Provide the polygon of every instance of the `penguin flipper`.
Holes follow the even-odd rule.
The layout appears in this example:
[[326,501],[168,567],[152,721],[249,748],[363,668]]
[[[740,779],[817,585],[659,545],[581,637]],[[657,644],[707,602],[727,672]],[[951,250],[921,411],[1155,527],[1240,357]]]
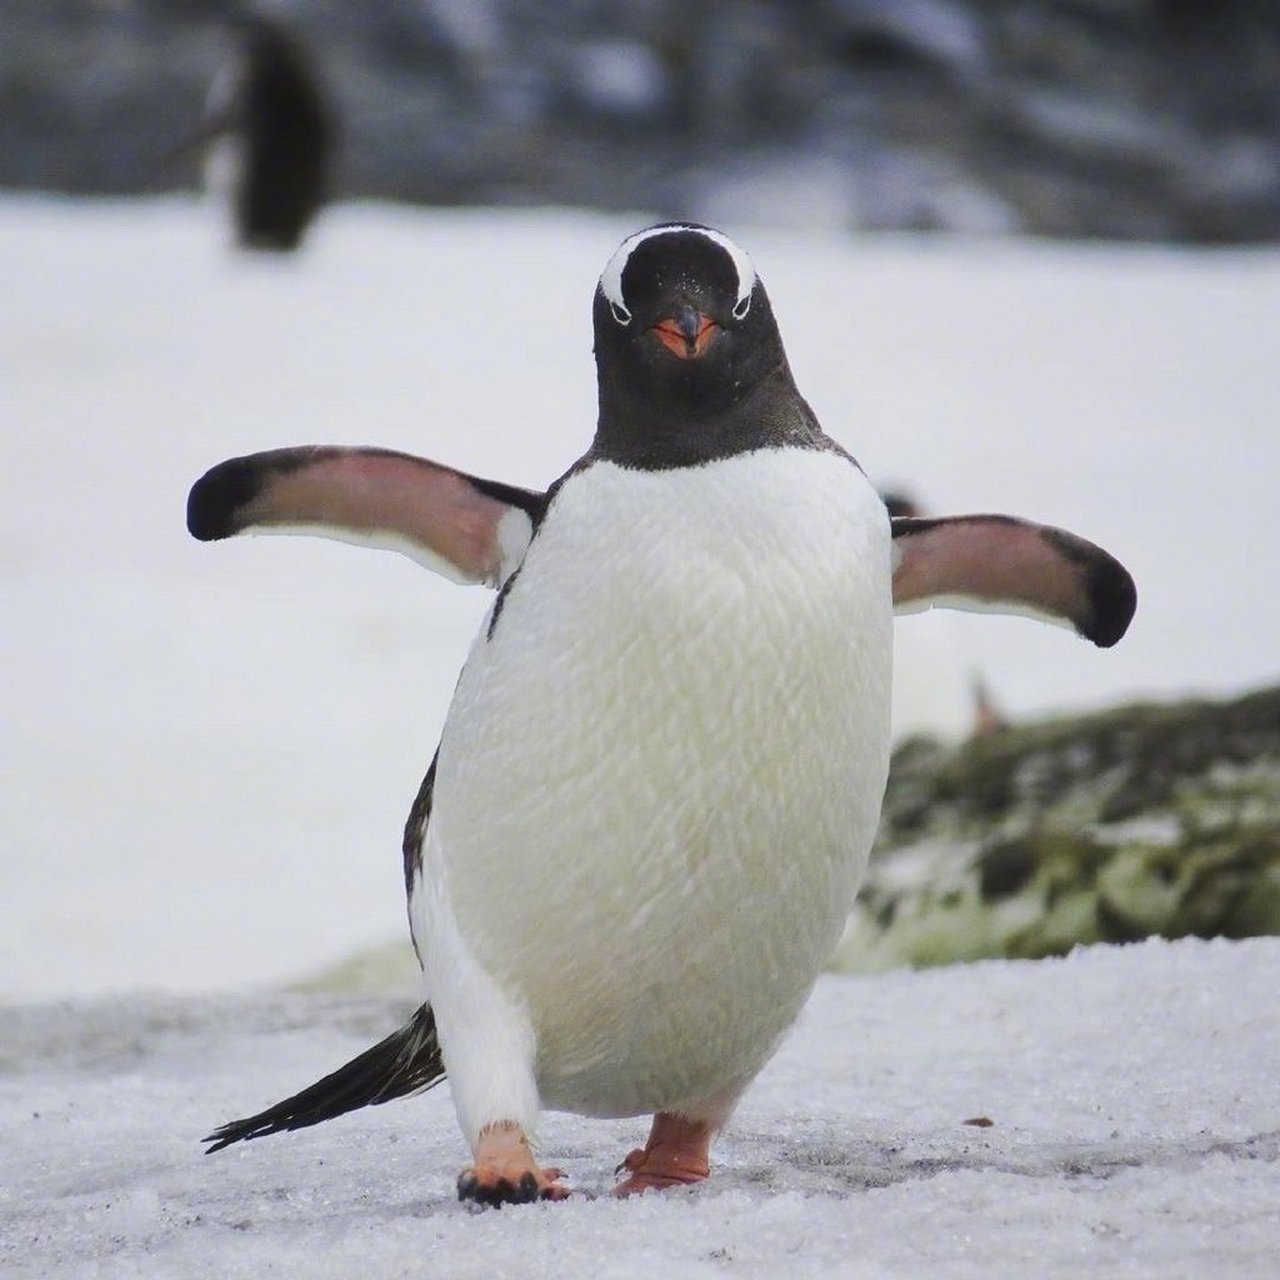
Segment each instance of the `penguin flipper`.
[[310,1087],[254,1116],[224,1124],[202,1140],[213,1144],[205,1150],[208,1155],[236,1142],[310,1126],[368,1105],[378,1105],[425,1091],[444,1079],[445,1072],[431,1006],[423,1003],[404,1027]]
[[1136,590],[1132,577],[1116,559],[1096,545],[1066,531],[1003,515],[973,515],[944,518],[893,518],[893,599],[896,613],[916,612],[937,605],[973,611],[1023,614],[1071,628],[1100,647],[1111,647],[1125,634],[1136,608]]
[[245,532],[311,534],[357,545],[396,550],[456,582],[500,585],[521,560],[547,500],[544,494],[474,477],[425,459],[385,449],[310,446],[280,449],[231,459],[212,468],[192,487],[187,504],[187,528],[198,541],[216,541]]

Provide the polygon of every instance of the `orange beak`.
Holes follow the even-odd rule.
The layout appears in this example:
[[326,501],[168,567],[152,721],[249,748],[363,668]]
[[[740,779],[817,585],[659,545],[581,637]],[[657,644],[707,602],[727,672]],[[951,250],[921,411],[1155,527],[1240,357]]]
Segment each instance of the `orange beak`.
[[721,329],[711,318],[687,305],[678,306],[673,315],[663,319],[653,326],[652,331],[667,349],[680,359],[693,359],[701,356]]

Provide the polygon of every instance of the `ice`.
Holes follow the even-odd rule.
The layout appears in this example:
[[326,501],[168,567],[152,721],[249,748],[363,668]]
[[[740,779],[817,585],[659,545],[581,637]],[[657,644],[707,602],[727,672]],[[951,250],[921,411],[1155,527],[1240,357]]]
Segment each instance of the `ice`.
[[121,999],[0,1009],[1,1272],[7,1277],[451,1276],[627,1277],[661,1273],[695,1277],[1078,1277],[1083,1275],[1272,1277],[1280,1244],[1280,1099],[1280,1010],[1273,991],[1280,939],[1096,947],[1057,961],[1002,962],[857,978],[824,978],[804,1016],[716,1146],[714,1176],[699,1188],[619,1203],[607,1198],[614,1164],[643,1136],[644,1123],[545,1116],[543,1156],[566,1169],[576,1194],[566,1203],[474,1213],[456,1202],[452,1182],[465,1157],[446,1089],[205,1157],[197,1140],[217,1122],[270,1102],[322,1074],[397,1024],[403,1010],[386,1001],[286,996]]

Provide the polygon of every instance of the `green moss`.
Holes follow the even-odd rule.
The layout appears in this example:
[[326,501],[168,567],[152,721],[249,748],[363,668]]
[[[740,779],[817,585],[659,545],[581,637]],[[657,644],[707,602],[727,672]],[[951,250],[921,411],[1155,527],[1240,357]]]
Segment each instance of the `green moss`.
[[1280,932],[1280,687],[1231,701],[1144,705],[1013,728],[951,749],[920,739],[904,745],[894,756],[882,824],[856,921],[836,958],[841,967],[883,967],[1005,955],[1029,957],[1063,953],[1079,943],[1128,940],[1149,936],[1239,936]]

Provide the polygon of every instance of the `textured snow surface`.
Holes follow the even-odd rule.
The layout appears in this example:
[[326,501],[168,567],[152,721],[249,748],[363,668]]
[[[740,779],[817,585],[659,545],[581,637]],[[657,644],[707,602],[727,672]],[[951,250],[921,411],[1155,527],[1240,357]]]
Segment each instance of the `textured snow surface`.
[[543,1157],[566,1169],[576,1193],[567,1203],[475,1212],[456,1203],[452,1183],[464,1156],[446,1089],[205,1157],[197,1140],[215,1123],[277,1099],[353,1055],[398,1022],[402,1008],[325,996],[173,997],[37,1005],[0,1011],[0,1272],[7,1277],[400,1277],[877,1277],[1274,1277],[1280,1250],[1280,939],[1236,943],[1187,941],[1079,951],[1064,960],[992,963],[864,978],[824,978],[802,1019],[716,1146],[713,1178],[698,1188],[617,1203],[606,1196],[613,1166],[643,1135],[645,1124],[545,1116]]
[[[597,275],[622,237],[648,221],[552,213],[422,212],[356,205],[328,211],[302,255],[280,262],[231,254],[217,209],[188,202],[70,202],[0,198],[0,415],[6,458],[0,473],[0,813],[0,1001],[143,989],[198,991],[297,978],[383,938],[404,937],[399,835],[489,593],[451,585],[398,557],[284,537],[199,546],[184,531],[186,490],[207,467],[226,456],[298,442],[373,443],[410,450],[519,485],[544,486],[583,451],[596,417],[589,302]],[[787,234],[729,225],[769,286],[799,383],[825,424],[880,482],[907,482],[934,511],[1004,510],[1071,527],[1113,549],[1136,574],[1141,606],[1129,637],[1105,654],[1063,632],[1020,621],[936,613],[899,621],[899,717],[955,730],[964,721],[967,667],[981,666],[999,703],[1016,715],[1196,690],[1231,692],[1277,679],[1280,609],[1269,571],[1279,539],[1280,367],[1272,350],[1280,300],[1280,252],[1215,253]]]

